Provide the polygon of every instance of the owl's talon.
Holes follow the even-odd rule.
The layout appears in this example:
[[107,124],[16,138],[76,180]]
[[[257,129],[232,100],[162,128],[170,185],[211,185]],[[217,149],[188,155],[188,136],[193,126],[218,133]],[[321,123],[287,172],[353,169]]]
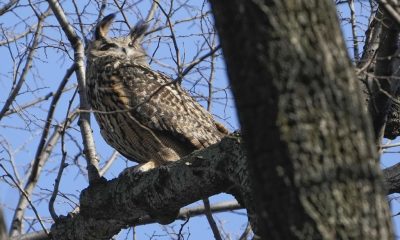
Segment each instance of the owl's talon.
[[157,163],[153,161],[149,161],[149,162],[141,164],[138,165],[134,167],[134,170],[133,168],[134,173],[143,172],[145,172],[155,168],[159,166],[159,164],[157,164]]

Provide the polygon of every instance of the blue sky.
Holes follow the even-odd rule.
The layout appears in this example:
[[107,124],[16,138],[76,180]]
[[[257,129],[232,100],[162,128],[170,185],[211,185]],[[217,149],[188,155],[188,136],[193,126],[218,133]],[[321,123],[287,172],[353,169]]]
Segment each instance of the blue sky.
[[[72,62],[69,55],[63,54],[57,41],[62,41],[68,45],[66,38],[53,26],[58,24],[52,15],[46,21],[44,36],[52,45],[40,44],[38,51],[38,58],[34,60],[34,66],[13,107],[17,107],[57,89],[59,83]],[[22,113],[4,118],[0,124],[0,140],[3,146],[14,152],[15,165],[22,179],[30,162],[34,158],[35,152],[50,101],[47,101]],[[71,165],[66,168],[60,185],[60,190],[66,197],[58,197],[55,206],[57,214],[66,214],[73,209],[78,201],[79,192],[87,186],[87,181],[84,175],[85,161],[81,155],[75,164],[72,158],[80,152],[81,143],[79,129],[75,122],[73,128],[67,132],[77,140],[66,137],[66,148],[70,157],[67,161]],[[213,105],[212,110],[218,120],[232,130],[238,129],[238,124],[232,101],[222,60],[220,57],[215,64],[215,95],[217,99]],[[59,144],[54,153],[46,165],[32,198],[36,207],[49,227],[51,222],[47,208],[47,201],[52,190],[55,177],[54,170],[58,168],[61,158]],[[181,61],[188,63],[195,57],[197,50],[205,40],[199,34],[200,23],[180,23],[174,28],[181,54]],[[175,78],[177,73],[172,70],[175,63],[171,60],[171,49],[167,42],[171,40],[163,37],[161,43],[158,47],[158,37],[169,35],[168,29],[151,35],[146,38],[144,45],[151,56],[157,48],[155,58],[161,62],[152,62],[153,68],[164,72]],[[9,52],[18,55],[19,49],[25,49],[21,42],[16,45],[11,44],[10,48],[0,47],[0,55],[3,56],[0,79],[0,101],[4,101],[8,95],[11,87],[13,62]],[[3,15],[0,19],[3,28],[10,31],[23,32],[27,25],[36,22],[29,5],[14,12]],[[246,227],[247,220],[244,214],[246,211],[242,210],[237,213],[222,213],[214,215],[217,221],[224,231],[234,239],[238,237]],[[146,239],[150,235],[157,235],[156,239],[168,239],[165,232],[178,231],[183,221],[177,221],[166,227],[161,227],[157,224],[136,227],[136,235],[138,239]],[[7,223],[11,221],[13,210],[18,200],[18,191],[0,180],[0,201],[3,206]],[[212,239],[212,234],[206,221],[205,217],[194,217],[184,226],[184,232],[190,235],[190,239]],[[201,94],[206,93],[206,82],[199,76],[198,72],[207,73],[208,62],[206,62],[185,77],[183,84],[187,89],[193,93]],[[96,147],[102,163],[112,154],[112,148],[107,145],[100,135],[96,122],[92,116],[92,125]],[[68,104],[72,97],[74,90],[65,92],[56,110],[54,124],[59,123],[65,117]],[[137,20],[146,15],[150,6],[148,1],[139,1],[139,10],[135,9],[127,13],[128,19],[133,27]],[[108,179],[116,177],[125,167],[135,165],[120,156],[105,176]],[[172,20],[181,20],[194,16],[199,13],[186,8],[176,12]],[[90,5],[87,10],[89,17],[83,19],[84,23],[91,24],[95,21],[97,10]],[[231,195],[221,194],[211,198],[211,202],[219,202],[232,199]],[[122,15],[118,14],[113,27],[128,30],[125,24],[121,22]],[[65,1],[62,5],[66,12],[73,12],[73,6],[70,1]],[[132,231],[123,230],[116,239],[122,239],[132,235]],[[202,8],[202,1],[193,1],[193,8]],[[27,218],[34,218],[33,212],[29,210],[25,213]],[[1,162],[12,172],[11,164],[6,161]],[[8,155],[4,150],[0,155],[3,159],[9,159]],[[76,84],[75,75],[70,80],[68,86]],[[105,14],[114,13],[116,9],[106,9]],[[33,230],[40,230],[39,224],[35,224]],[[79,103],[76,97],[72,105],[75,106]],[[45,10],[47,4],[42,4],[41,11]],[[76,20],[75,16],[70,16],[70,21]],[[193,88],[193,82],[201,81]],[[89,25],[86,30],[90,38]],[[206,27],[207,23],[203,21],[202,26]],[[202,51],[200,56],[208,52]],[[204,106],[206,101],[200,101]],[[116,32],[111,31],[111,36]],[[192,205],[202,204],[198,202]]]
[[[46,38],[52,45],[47,46],[42,44],[38,50],[38,58],[34,60],[35,67],[29,75],[27,81],[13,106],[16,107],[55,90],[72,61],[60,48],[56,48],[58,40],[67,43],[66,37],[52,25],[58,25],[54,17],[49,17],[46,21],[47,26],[44,31]],[[0,146],[8,148],[15,152],[14,156],[18,172],[22,177],[27,170],[29,162],[33,159],[49,104],[49,100],[22,113],[5,118],[0,122]],[[72,157],[67,160],[70,165],[66,169],[59,189],[68,197],[58,197],[55,207],[58,214],[66,214],[73,209],[78,200],[79,192],[88,186],[86,178],[82,173],[85,163],[83,156],[79,157],[75,164],[73,157],[79,153],[81,144],[79,129],[75,123],[73,128],[68,131],[71,137],[67,137],[67,152]],[[239,128],[230,91],[227,87],[228,83],[222,58],[218,58],[216,63],[215,82],[217,102],[211,108],[217,119],[223,123],[232,130]],[[174,63],[171,59],[171,40],[166,37],[170,34],[168,28],[147,37],[144,45],[151,56],[157,48],[155,58],[160,61],[152,63],[152,67],[176,78],[176,73],[173,69]],[[182,58],[187,64],[196,54],[197,50],[204,41],[200,28],[207,28],[207,22],[179,23],[175,29]],[[55,177],[54,171],[61,160],[59,144],[46,166],[33,196],[34,203],[45,219],[49,220],[47,205],[48,194],[52,190]],[[237,239],[246,227],[247,219],[244,210],[235,213],[224,213],[214,215],[222,230],[230,235],[232,239]],[[0,25],[5,29],[21,32],[27,27],[21,22],[34,23],[36,18],[31,18],[32,12],[28,6],[13,13],[9,13],[0,17]],[[0,103],[5,100],[11,88],[12,60],[9,56],[9,49],[0,46],[0,56],[3,56],[0,68]],[[205,217],[197,217],[190,219],[183,229],[189,239],[213,239],[212,234]],[[167,232],[178,231],[183,221],[177,221],[167,227],[162,227],[157,224],[136,227],[136,233],[137,239],[146,239],[155,234],[157,239],[171,239],[165,236]],[[6,222],[10,222],[18,197],[18,190],[9,186],[0,180],[0,201],[5,211]],[[206,94],[206,83],[195,68],[184,80],[183,85],[188,89],[197,93]],[[112,154],[112,148],[107,145],[100,135],[98,126],[92,117],[92,124],[96,147],[102,163]],[[189,1],[194,7],[178,10],[174,16],[173,20],[179,20],[198,15],[197,9],[203,9],[206,13],[209,6],[201,1]],[[138,7],[126,13],[132,26],[139,19],[146,15],[149,8],[149,1],[138,1]],[[55,124],[65,118],[67,106],[73,94],[73,89],[64,94],[56,111]],[[120,156],[105,176],[108,180],[115,177],[126,167],[134,165]],[[387,154],[382,157],[382,166],[387,167],[398,162],[395,154]],[[84,23],[92,24],[95,20],[97,11],[91,4],[87,9],[88,17],[83,19]],[[211,202],[218,202],[232,199],[231,195],[221,194],[211,198]],[[118,235],[117,239],[132,239],[132,231],[124,230]],[[128,30],[124,23],[121,23],[122,17],[119,13],[113,27]],[[63,6],[67,12],[73,13],[73,6],[71,1],[64,1]],[[24,47],[21,43],[17,45],[11,45],[10,49],[15,54]],[[400,210],[400,204],[396,200],[391,201],[394,214]],[[350,37],[349,24],[344,24],[343,29],[346,40]],[[210,63],[206,61],[199,69],[206,73]],[[0,153],[0,158],[9,159],[8,154],[4,151]],[[71,86],[77,82],[74,75],[67,86]],[[32,211],[27,211],[26,218],[34,218]],[[117,9],[111,8],[106,10],[105,14],[113,13]],[[356,11],[368,11],[357,4]],[[11,165],[3,160],[4,165],[12,172]],[[345,5],[342,10],[344,16],[349,15]],[[200,81],[196,88],[192,88],[193,82]],[[357,33],[362,36],[364,29],[360,28]],[[73,106],[78,105],[78,99],[74,98]],[[70,15],[70,21],[76,20],[76,16]],[[41,230],[36,223],[33,230]],[[396,225],[400,224],[398,218],[394,218]],[[46,4],[42,4],[41,10],[46,9]],[[365,18],[359,18],[360,22],[366,22]],[[158,47],[158,41],[161,37],[162,41]],[[349,47],[351,51],[351,43],[347,41]],[[198,205],[203,203],[197,202],[192,205]],[[204,106],[206,101],[200,101]],[[47,221],[48,227],[52,221]],[[75,142],[72,137],[79,140]],[[212,21],[212,17],[207,20]],[[207,52],[203,51],[201,55]]]

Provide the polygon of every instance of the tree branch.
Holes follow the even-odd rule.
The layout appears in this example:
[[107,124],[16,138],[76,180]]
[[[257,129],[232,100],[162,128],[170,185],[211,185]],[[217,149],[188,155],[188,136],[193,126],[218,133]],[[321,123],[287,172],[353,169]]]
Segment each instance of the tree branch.
[[28,49],[28,54],[24,68],[17,83],[13,88],[11,92],[4,105],[0,111],[0,120],[4,117],[9,108],[19,92],[23,84],[24,83],[32,64],[34,55],[40,39],[43,28],[43,24],[44,16],[43,14],[39,19],[38,22],[35,34],[34,33],[33,41],[31,45]]
[[[211,211],[214,213],[218,213],[236,210],[244,208],[236,201],[225,201],[227,202],[222,202],[211,205]],[[193,217],[204,215],[206,210],[202,205],[197,207],[189,208],[185,208],[181,209],[178,216],[175,220],[186,220]],[[25,234],[17,237],[12,238],[11,240],[49,240],[48,235],[46,235],[44,231],[34,232]],[[142,217],[138,223],[134,226],[137,226],[155,223],[155,220],[148,215]]]
[[[178,162],[143,173],[132,175],[122,173],[119,177],[104,183],[96,184],[82,191],[80,199],[80,213],[72,213],[56,222],[51,229],[51,233],[54,238],[59,240],[68,239],[108,239],[124,228],[138,224],[145,215],[164,223],[168,223],[176,219],[180,208],[190,203],[221,192],[233,193],[239,199],[251,199],[245,197],[249,190],[246,167],[246,159],[240,143],[240,138],[232,137],[227,137],[218,144],[203,150],[197,151],[189,156],[182,159]],[[249,202],[243,201],[244,205]]]
[[74,59],[76,66],[76,73],[78,82],[80,101],[80,110],[81,108],[79,123],[83,140],[84,150],[85,155],[87,162],[87,168],[88,172],[89,182],[91,184],[99,180],[100,178],[98,163],[95,146],[91,129],[90,124],[90,114],[86,111],[90,110],[90,106],[86,94],[86,80],[85,76],[84,53],[84,47],[81,40],[74,30],[72,26],[68,21],[66,16],[63,10],[59,4],[57,0],[47,0],[65,34],[72,45],[74,50]]

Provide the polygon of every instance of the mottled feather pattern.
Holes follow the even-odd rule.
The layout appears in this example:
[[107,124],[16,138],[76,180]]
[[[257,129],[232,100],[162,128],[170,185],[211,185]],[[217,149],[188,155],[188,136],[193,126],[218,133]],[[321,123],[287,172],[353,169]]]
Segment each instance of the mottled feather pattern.
[[190,96],[182,87],[167,76],[159,72],[152,70],[148,64],[144,51],[140,45],[141,36],[134,35],[137,31],[131,33],[130,38],[124,37],[115,39],[111,39],[106,36],[110,22],[104,22],[114,19],[107,17],[96,28],[96,39],[90,42],[87,51],[87,72],[88,96],[96,119],[100,127],[101,133],[105,140],[109,144],[130,160],[138,162],[142,164],[152,162],[151,166],[146,169],[177,160],[197,149],[207,147],[220,141],[228,132],[224,127],[213,119],[212,115]]
[[[171,79],[163,74],[153,71],[149,67],[141,65],[127,59],[116,60],[114,56],[107,56],[95,60],[88,65],[88,73],[94,81],[88,80],[89,94],[93,110],[102,130],[102,134],[106,141],[129,159],[139,162],[147,162],[147,158],[163,160],[157,153],[150,154],[138,150],[146,148],[153,148],[146,152],[157,152],[159,143],[149,143],[149,145],[136,147],[137,142],[147,142],[141,136],[150,138],[154,137],[159,138],[160,142],[171,141],[165,137],[169,134],[177,138],[172,145],[176,148],[178,144],[183,145],[178,149],[173,149],[177,154],[177,159],[197,149],[204,148],[219,141],[228,132],[224,129],[218,130],[215,122],[211,115],[185,91],[177,83],[171,83]],[[126,125],[133,120],[137,120],[137,125],[142,125],[139,131],[150,133],[140,134],[130,126],[126,126],[129,131],[123,130],[118,134],[128,133],[135,136],[125,136],[123,140],[117,141],[114,136],[122,121],[126,121],[122,126]],[[123,141],[129,141],[132,149],[129,149]]]

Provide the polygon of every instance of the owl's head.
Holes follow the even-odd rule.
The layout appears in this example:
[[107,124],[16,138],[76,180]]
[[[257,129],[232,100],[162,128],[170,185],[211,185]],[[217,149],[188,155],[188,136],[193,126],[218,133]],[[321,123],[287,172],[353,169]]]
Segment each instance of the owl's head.
[[111,56],[124,59],[128,58],[133,60],[138,63],[147,64],[147,57],[145,52],[141,45],[141,42],[149,25],[142,21],[139,21],[131,30],[129,35],[121,37],[116,38],[112,38],[108,37],[109,28],[115,18],[115,14],[110,14],[103,18],[96,27],[93,39],[89,43],[86,51],[88,60],[91,60],[100,57]]

